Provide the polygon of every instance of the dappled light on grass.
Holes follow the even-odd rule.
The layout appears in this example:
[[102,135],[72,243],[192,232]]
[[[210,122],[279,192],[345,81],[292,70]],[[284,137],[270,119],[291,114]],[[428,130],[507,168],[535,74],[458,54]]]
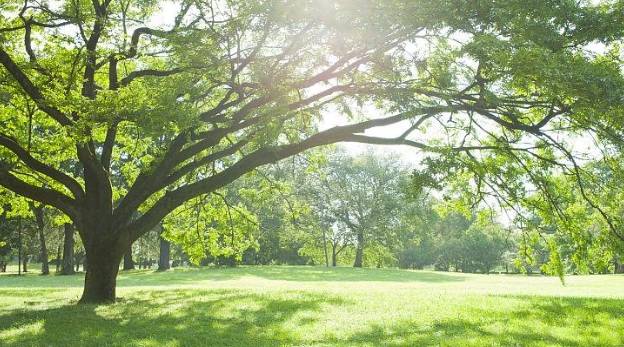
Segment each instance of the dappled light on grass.
[[[179,270],[163,273],[144,271],[124,272],[120,279],[120,302],[112,305],[74,305],[80,290],[71,286],[82,276],[48,278],[57,288],[37,288],[45,283],[38,275],[11,279],[11,288],[3,287],[6,277],[0,277],[0,340],[3,346],[49,345],[54,346],[189,346],[210,344],[217,346],[281,346],[285,345],[354,346],[487,345],[559,345],[564,346],[621,345],[624,340],[624,297],[613,294],[612,288],[623,288],[624,276],[594,276],[570,277],[568,286],[562,287],[555,278],[442,273],[394,270],[305,267],[243,267],[231,269],[221,268]],[[68,281],[68,290],[60,288],[61,280]]]
[[413,346],[443,343],[451,345],[533,345],[586,346],[608,345],[619,346],[624,342],[624,334],[616,330],[624,328],[624,309],[622,300],[541,297],[532,296],[491,296],[483,299],[484,303],[465,308],[455,317],[423,323],[416,321],[405,321],[384,325],[374,325],[367,330],[350,336],[349,341],[355,345],[372,343],[372,345],[381,344],[391,346]]
[[[68,306],[38,311],[19,311],[14,314],[8,314],[0,316],[0,328],[8,346],[32,345],[42,341],[55,345],[101,345],[112,343],[123,345],[127,343],[140,345],[152,341],[162,344],[202,345],[208,341],[217,345],[246,345],[287,344],[297,342],[296,331],[287,327],[311,328],[320,312],[324,306],[340,306],[345,304],[344,299],[305,293],[281,293],[274,295],[264,295],[229,290],[225,291],[176,291],[136,292],[130,297],[117,304],[106,306]],[[43,326],[36,330],[17,327],[28,327],[42,322]]]

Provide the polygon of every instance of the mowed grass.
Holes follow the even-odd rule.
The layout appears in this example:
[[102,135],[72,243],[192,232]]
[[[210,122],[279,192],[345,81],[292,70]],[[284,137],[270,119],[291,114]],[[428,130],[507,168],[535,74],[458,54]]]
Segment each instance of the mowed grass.
[[624,346],[624,275],[568,276],[564,287],[557,278],[536,276],[478,275],[383,269],[276,267],[260,267],[178,269],[164,273],[137,271],[122,273],[119,278],[118,296],[122,299],[114,305],[80,306],[75,304],[81,292],[82,276],[16,276],[0,275],[0,346],[346,346],[420,346],[433,345],[456,346]]

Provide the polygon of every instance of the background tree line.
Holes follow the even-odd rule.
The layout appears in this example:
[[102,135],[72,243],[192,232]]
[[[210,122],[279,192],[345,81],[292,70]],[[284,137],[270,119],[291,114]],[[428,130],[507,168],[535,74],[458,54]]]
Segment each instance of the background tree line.
[[[190,202],[165,219],[162,224],[133,243],[126,253],[121,267],[125,270],[148,268],[166,270],[172,266],[225,265],[266,265],[270,264],[384,267],[487,273],[494,271],[555,274],[554,263],[562,273],[602,273],[622,271],[622,252],[617,243],[597,243],[601,235],[609,235],[596,215],[582,215],[576,206],[576,224],[586,226],[583,234],[593,240],[582,258],[578,255],[581,250],[570,246],[569,233],[558,230],[566,225],[536,209],[530,210],[530,217],[518,214],[503,223],[500,210],[467,204],[473,191],[458,180],[447,185],[445,189],[423,180],[421,171],[411,169],[396,156],[367,150],[357,155],[335,147],[291,158],[252,174],[205,199]],[[6,204],[0,226],[2,270],[11,259],[15,262],[21,241],[22,268],[26,271],[28,262],[41,263],[43,274],[49,273],[48,264],[54,266],[57,272],[72,273],[80,268],[84,253],[81,243],[73,237],[73,228],[57,210],[14,201]],[[583,205],[583,200],[577,199],[569,202]],[[566,185],[566,179],[559,178],[559,185]],[[16,228],[21,228],[21,233],[11,233]],[[605,169],[599,165],[592,165],[597,170]]]

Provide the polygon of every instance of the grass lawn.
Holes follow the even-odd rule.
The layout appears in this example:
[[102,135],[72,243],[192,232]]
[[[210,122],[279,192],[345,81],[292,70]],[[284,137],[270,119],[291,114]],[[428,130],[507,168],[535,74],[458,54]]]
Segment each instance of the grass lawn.
[[233,269],[183,269],[162,273],[147,271],[134,271],[120,274],[118,292],[120,303],[100,306],[75,306],[81,291],[82,276],[0,275],[0,346],[320,346],[418,346],[429,345],[474,346],[496,345],[513,346],[624,346],[624,275],[568,276],[564,287],[557,278],[495,275],[477,275],[380,269],[366,269],[307,267],[242,267]]

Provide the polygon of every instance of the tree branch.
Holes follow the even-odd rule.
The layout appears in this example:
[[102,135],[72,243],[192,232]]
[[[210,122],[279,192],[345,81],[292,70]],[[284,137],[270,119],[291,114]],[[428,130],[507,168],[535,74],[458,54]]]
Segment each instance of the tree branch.
[[21,70],[4,49],[0,48],[0,62],[5,68],[9,72],[22,88],[30,97],[40,109],[62,125],[65,126],[72,124],[71,120],[65,116],[62,112],[48,104],[40,90],[30,80],[25,73]]
[[4,167],[0,167],[0,185],[20,195],[32,200],[55,207],[62,211],[73,219],[78,216],[78,209],[76,205],[76,201],[65,195],[55,190],[51,189],[34,186],[25,182],[9,172],[8,168]]
[[3,134],[0,134],[0,145],[8,149],[12,152],[25,164],[34,171],[41,173],[49,177],[62,184],[71,191],[75,198],[79,200],[84,197],[84,192],[80,184],[76,180],[62,172],[32,157],[28,151],[22,147],[13,139]]

